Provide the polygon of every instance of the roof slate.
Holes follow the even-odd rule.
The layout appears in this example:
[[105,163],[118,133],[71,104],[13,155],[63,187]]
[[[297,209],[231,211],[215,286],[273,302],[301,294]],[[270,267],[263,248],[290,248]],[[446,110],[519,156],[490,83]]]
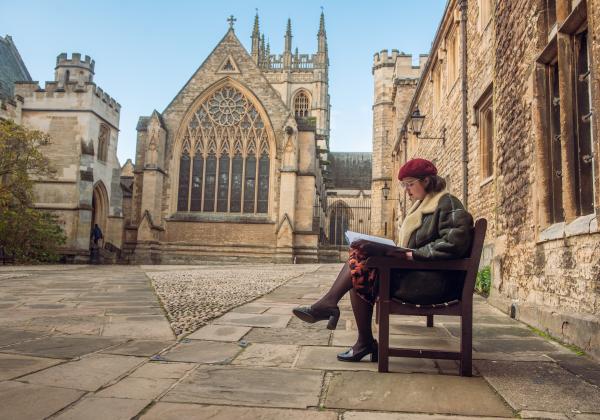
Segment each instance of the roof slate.
[[4,36],[6,37],[0,37],[0,99],[12,99],[14,95],[14,83],[17,81],[33,81],[14,43],[9,35]]

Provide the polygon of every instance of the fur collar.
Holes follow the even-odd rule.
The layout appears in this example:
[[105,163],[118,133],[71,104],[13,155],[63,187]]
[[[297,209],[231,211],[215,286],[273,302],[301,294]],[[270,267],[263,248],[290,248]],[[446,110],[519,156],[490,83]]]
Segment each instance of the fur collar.
[[447,192],[446,190],[437,193],[429,194],[421,201],[415,202],[409,210],[401,226],[399,234],[399,246],[403,247],[407,247],[412,233],[422,226],[423,215],[434,213],[438,205],[439,201]]

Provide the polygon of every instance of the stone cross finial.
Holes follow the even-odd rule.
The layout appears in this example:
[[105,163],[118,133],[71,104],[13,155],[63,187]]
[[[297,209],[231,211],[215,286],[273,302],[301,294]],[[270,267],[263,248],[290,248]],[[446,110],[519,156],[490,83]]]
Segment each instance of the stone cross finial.
[[232,15],[230,15],[230,16],[227,20],[230,26],[230,29],[233,29],[234,23],[235,23],[237,19]]

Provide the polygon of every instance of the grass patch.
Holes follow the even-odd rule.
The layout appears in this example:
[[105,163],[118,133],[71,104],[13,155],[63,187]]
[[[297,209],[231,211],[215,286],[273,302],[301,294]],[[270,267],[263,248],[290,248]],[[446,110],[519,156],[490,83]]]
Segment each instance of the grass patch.
[[477,274],[475,286],[475,291],[485,297],[489,296],[491,285],[491,268],[489,265],[482,268]]
[[580,348],[575,345],[566,343],[555,337],[551,335],[546,331],[543,331],[529,325],[527,325],[530,330],[534,333],[543,338],[557,343],[573,352],[578,356],[585,356],[586,353]]

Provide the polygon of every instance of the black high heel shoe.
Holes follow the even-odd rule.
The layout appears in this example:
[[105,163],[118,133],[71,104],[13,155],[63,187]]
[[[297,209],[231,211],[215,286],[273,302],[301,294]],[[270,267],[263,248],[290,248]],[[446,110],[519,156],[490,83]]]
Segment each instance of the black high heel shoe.
[[331,330],[335,330],[340,316],[340,311],[338,307],[321,310],[319,309],[314,309],[311,307],[298,307],[293,309],[293,314],[303,321],[305,322],[312,323],[328,319],[327,329]]
[[351,362],[360,362],[365,356],[370,354],[370,362],[378,362],[378,348],[377,341],[374,340],[370,347],[369,346],[356,352],[351,348],[344,352],[337,355],[337,359],[340,361]]

